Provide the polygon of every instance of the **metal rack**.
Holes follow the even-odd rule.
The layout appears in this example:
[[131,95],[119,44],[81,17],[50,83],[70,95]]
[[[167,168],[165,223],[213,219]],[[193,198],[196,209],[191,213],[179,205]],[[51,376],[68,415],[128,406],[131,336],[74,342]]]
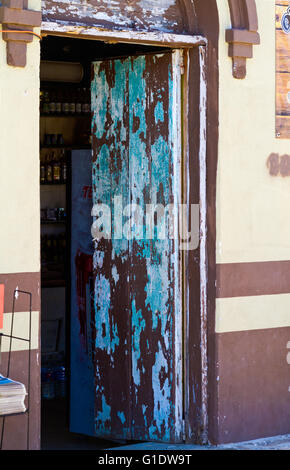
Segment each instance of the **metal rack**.
[[[12,340],[14,339],[22,341],[27,342],[29,347],[28,354],[28,378],[27,401],[27,408],[24,412],[2,415],[0,416],[3,420],[2,425],[1,437],[0,446],[0,450],[2,450],[5,427],[6,418],[13,416],[23,415],[27,415],[27,450],[29,450],[30,424],[30,397],[31,375],[31,346],[32,316],[32,294],[33,293],[17,289],[14,290],[13,299],[12,313],[11,326],[11,331],[9,336],[0,332],[0,356],[1,354],[1,349],[2,337],[10,338],[8,358],[7,372],[6,377],[9,377],[10,370],[11,358]],[[23,294],[29,296],[29,339],[16,336],[13,336],[14,319],[15,309],[15,300],[17,294]],[[0,357],[0,364],[1,362],[1,355]]]

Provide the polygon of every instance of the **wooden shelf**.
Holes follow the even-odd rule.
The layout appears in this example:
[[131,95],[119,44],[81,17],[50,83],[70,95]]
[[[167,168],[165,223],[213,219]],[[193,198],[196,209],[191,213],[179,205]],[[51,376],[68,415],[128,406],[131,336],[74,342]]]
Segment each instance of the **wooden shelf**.
[[81,144],[77,145],[42,145],[41,144],[40,149],[57,149],[74,150],[83,150],[90,149],[93,147],[89,144],[85,145],[86,144]]
[[57,221],[51,220],[41,220],[41,224],[45,225],[56,224],[66,224],[66,220],[55,220]]
[[68,114],[64,113],[46,114],[42,113],[40,115],[41,118],[45,117],[43,118],[85,118],[89,119],[91,118],[91,114],[89,113],[85,114],[81,114],[75,113],[76,114],[66,113]]
[[65,262],[63,263],[59,263],[47,262],[49,263],[42,264],[41,269],[42,274],[41,277],[41,281],[42,287],[64,287],[66,282],[65,277]]
[[40,186],[55,186],[53,187],[58,186],[56,187],[64,186],[65,188],[66,184],[67,183],[62,182],[60,183],[40,183]]
[[41,287],[44,288],[62,287],[65,287],[66,285],[66,280],[64,279],[42,279],[41,282]]

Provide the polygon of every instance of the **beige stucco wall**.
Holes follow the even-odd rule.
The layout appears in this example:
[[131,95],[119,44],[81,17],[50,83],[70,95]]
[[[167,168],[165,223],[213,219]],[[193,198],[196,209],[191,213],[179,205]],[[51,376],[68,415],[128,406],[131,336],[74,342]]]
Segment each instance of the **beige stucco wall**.
[[262,330],[270,328],[281,328],[290,326],[290,294],[284,294],[280,295],[267,295],[244,297],[240,297],[217,299],[216,304],[216,332],[220,333],[255,330]]
[[[219,87],[220,110],[219,121],[219,145],[217,187],[217,240],[216,245],[217,263],[233,263],[290,260],[290,177],[270,176],[266,161],[272,152],[280,154],[290,154],[290,140],[278,140],[275,135],[275,0],[256,0],[261,40],[261,44],[254,47],[254,58],[247,61],[247,78],[243,80],[234,79],[232,75],[232,62],[228,55],[228,46],[225,40],[225,30],[231,27],[230,16],[227,0],[219,0],[220,28],[219,59],[220,82]],[[254,330],[290,326],[290,294],[216,299],[216,331],[220,333],[224,332]]]
[[[39,449],[40,445],[40,371],[39,332],[40,314],[39,310],[40,298],[39,286],[40,256],[40,212],[39,189],[39,78],[40,40],[34,37],[33,42],[27,45],[27,64],[25,68],[7,66],[6,55],[6,45],[0,32],[0,199],[0,282],[5,285],[5,312],[2,333],[10,334],[12,317],[13,293],[15,289],[32,292],[31,356],[30,419],[30,450]],[[23,382],[28,390],[28,355],[25,351],[28,346],[27,342],[13,340],[10,372],[13,379]],[[25,449],[27,444],[26,429],[26,419],[19,417],[20,421],[6,420],[3,449]],[[21,293],[15,295],[15,313],[13,325],[13,335],[24,338],[29,338],[29,298]],[[10,340],[6,338],[2,343],[2,359],[0,372],[5,375]],[[41,5],[40,0],[29,0],[29,9],[40,10]],[[34,28],[35,33],[40,33],[40,29]],[[23,431],[21,425],[25,422]]]
[[[40,269],[39,184],[39,115],[38,117],[40,41],[35,37],[32,43],[27,45],[27,66],[23,68],[17,68],[6,65],[6,43],[0,39],[0,128],[1,132],[0,147],[0,210],[1,232],[0,257],[0,273],[35,272]],[[40,11],[40,0],[29,0],[29,8]]]
[[217,198],[217,263],[248,262],[290,259],[290,178],[271,177],[266,164],[268,156],[273,152],[281,154],[290,153],[290,141],[276,139],[275,134],[275,0],[256,0],[258,12],[261,45],[254,47],[254,58],[247,61],[247,78],[243,80],[234,79],[232,75],[232,62],[228,55],[228,46],[225,40],[225,32],[231,25],[228,0],[219,0],[220,30],[219,57],[220,76],[219,91],[220,106],[219,125],[219,144]]

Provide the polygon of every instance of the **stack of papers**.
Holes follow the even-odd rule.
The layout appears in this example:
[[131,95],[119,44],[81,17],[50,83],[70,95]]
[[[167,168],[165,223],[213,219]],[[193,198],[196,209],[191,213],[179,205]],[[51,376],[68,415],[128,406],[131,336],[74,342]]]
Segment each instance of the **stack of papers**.
[[26,389],[24,384],[17,382],[5,377],[0,374],[0,416],[3,415],[18,413],[21,413],[26,411],[25,403],[24,403],[26,395]]

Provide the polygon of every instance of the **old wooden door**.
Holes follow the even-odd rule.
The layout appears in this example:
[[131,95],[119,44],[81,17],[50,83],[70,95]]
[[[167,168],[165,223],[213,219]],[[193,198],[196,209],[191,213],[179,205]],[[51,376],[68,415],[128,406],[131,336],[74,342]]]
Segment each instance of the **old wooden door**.
[[182,317],[180,252],[178,246],[178,224],[169,222],[166,227],[174,231],[174,236],[158,236],[157,229],[149,232],[148,204],[177,207],[181,200],[181,73],[180,62],[181,52],[174,51],[110,60],[98,61],[93,64],[92,92],[93,170],[93,204],[105,204],[103,212],[94,210],[95,221],[100,224],[100,218],[111,213],[111,226],[100,227],[107,237],[95,241],[94,264],[94,308],[95,432],[99,437],[172,442],[182,441]]

